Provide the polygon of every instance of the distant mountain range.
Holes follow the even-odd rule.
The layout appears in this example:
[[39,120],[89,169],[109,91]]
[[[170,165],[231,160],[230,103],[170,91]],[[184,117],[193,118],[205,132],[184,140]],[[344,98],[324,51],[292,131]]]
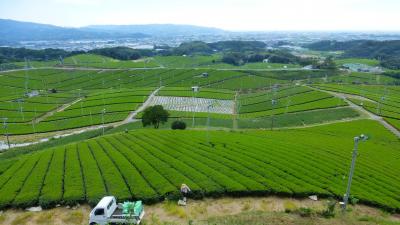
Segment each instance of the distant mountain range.
[[181,36],[204,35],[222,34],[224,31],[219,29],[213,28],[185,25],[160,24],[146,25],[96,25],[78,28],[70,28],[51,25],[19,21],[4,19],[0,19],[0,44],[4,44],[25,41],[53,41],[93,39],[108,39],[131,38],[140,38],[162,36]]

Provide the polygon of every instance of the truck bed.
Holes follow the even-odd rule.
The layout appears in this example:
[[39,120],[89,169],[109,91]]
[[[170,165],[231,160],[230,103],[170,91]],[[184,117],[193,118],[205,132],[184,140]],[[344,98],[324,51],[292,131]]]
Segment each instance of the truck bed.
[[123,210],[119,208],[116,208],[116,209],[111,216],[111,218],[119,219],[123,219],[127,217],[123,215]]
[[[118,207],[113,213],[110,218],[110,221],[108,222],[117,222],[121,223],[122,222],[126,222],[127,216],[122,214],[122,209],[118,209]],[[145,212],[143,210],[140,215],[141,216],[133,216],[129,222],[135,224],[140,224],[140,223],[144,216]]]

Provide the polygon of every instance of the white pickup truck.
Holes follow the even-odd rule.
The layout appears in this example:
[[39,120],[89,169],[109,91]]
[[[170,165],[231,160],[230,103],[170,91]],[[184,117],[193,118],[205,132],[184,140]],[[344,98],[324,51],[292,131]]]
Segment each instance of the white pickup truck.
[[90,215],[89,224],[92,225],[123,224],[139,224],[143,218],[145,213],[143,208],[142,201],[130,202],[126,202],[118,204],[116,202],[116,198],[112,196],[108,196],[101,199],[101,200],[91,212]]

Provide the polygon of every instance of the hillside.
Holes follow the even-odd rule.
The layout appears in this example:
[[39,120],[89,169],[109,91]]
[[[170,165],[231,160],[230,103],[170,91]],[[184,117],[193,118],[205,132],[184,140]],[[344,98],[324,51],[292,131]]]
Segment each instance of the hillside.
[[400,211],[400,181],[397,175],[400,171],[397,161],[399,154],[399,140],[374,121],[362,120],[354,122],[343,123],[298,130],[289,130],[277,132],[259,131],[236,132],[214,131],[164,131],[148,130],[125,132],[49,149],[8,159],[1,159],[0,182],[0,207],[23,207],[39,204],[45,207],[52,207],[59,203],[71,205],[80,202],[95,203],[107,193],[117,196],[121,201],[133,198],[143,200],[148,203],[157,202],[168,196],[177,197],[179,186],[183,183],[189,184],[193,192],[191,197],[200,198],[207,196],[229,196],[272,195],[303,197],[315,194],[319,196],[341,198],[346,186],[348,167],[351,157],[352,137],[358,134],[360,126],[372,139],[359,145],[361,154],[358,159],[352,194],[363,203],[396,211]]

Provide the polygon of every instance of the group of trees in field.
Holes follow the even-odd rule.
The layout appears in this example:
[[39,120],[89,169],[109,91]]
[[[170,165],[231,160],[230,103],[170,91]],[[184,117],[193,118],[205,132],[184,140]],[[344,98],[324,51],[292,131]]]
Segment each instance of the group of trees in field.
[[246,52],[250,51],[255,52],[264,51],[267,45],[263,42],[257,41],[223,41],[208,43],[201,41],[193,41],[191,42],[186,42],[181,44],[177,47],[158,46],[154,47],[161,51],[157,53],[166,56],[177,56],[186,55],[207,54],[205,55],[212,54],[218,52],[226,53],[233,52]]
[[[142,118],[142,123],[144,127],[152,125],[156,129],[158,129],[160,125],[166,123],[168,120],[169,115],[168,111],[163,108],[163,106],[159,105],[154,105],[156,106],[151,106],[145,109]],[[176,121],[175,121],[171,124],[171,128],[174,130],[178,130],[178,129],[182,130],[186,129],[186,123],[182,121],[178,120]]]
[[89,53],[96,54],[109,57],[120,60],[135,60],[139,59],[143,57],[149,57],[154,55],[154,53],[152,50],[140,49],[134,49],[127,47],[114,47],[110,48],[104,48],[96,49],[89,51]]
[[222,62],[229,64],[238,66],[243,65],[247,63],[251,63],[264,62],[265,59],[270,63],[293,64],[299,64],[304,66],[314,64],[315,60],[308,58],[304,58],[298,57],[294,55],[287,51],[281,50],[268,50],[270,51],[254,52],[228,52],[223,55]]

